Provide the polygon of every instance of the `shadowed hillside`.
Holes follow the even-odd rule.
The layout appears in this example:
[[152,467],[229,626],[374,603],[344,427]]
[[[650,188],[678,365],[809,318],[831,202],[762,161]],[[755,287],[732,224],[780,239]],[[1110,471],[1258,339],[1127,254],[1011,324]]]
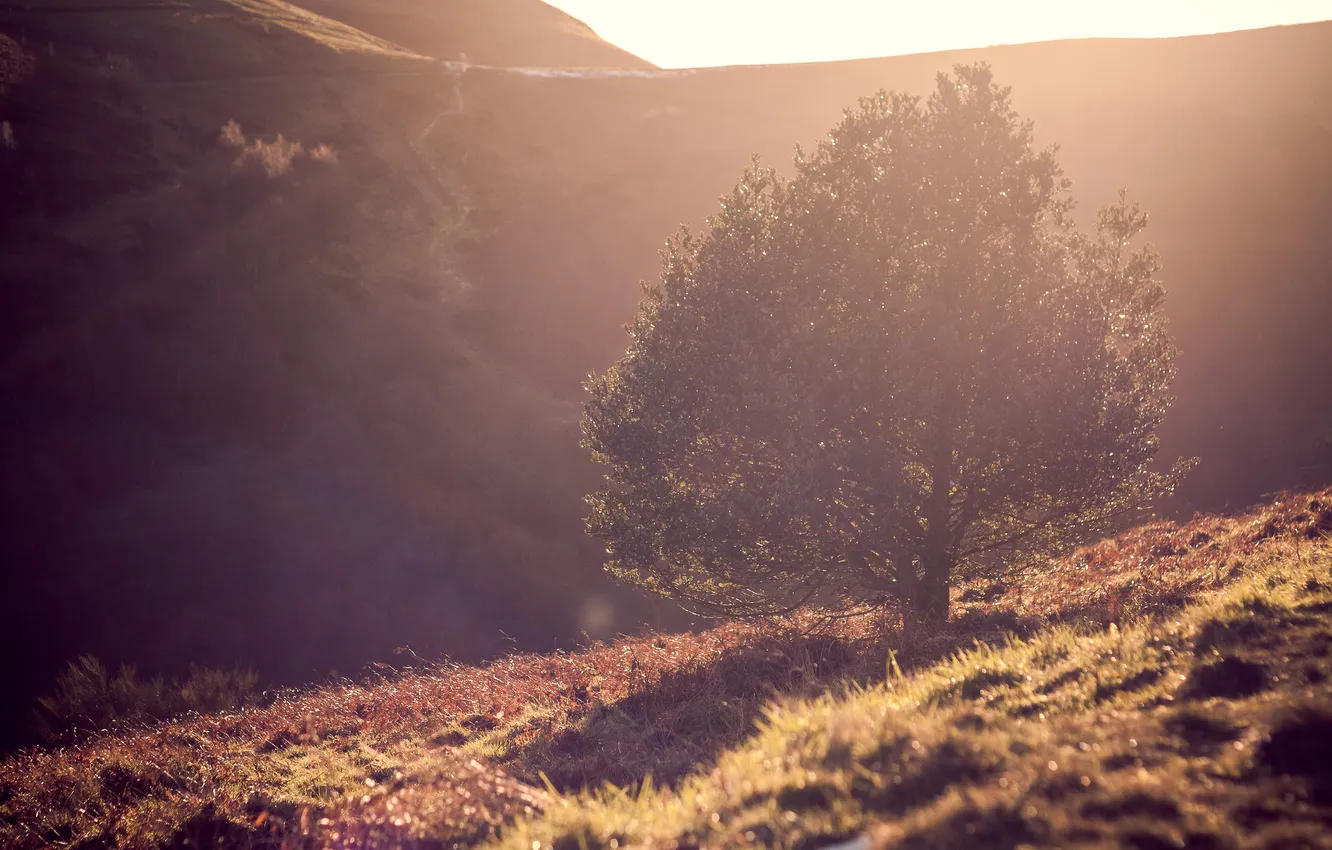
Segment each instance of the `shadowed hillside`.
[[576,410],[462,334],[478,285],[464,258],[478,237],[462,166],[471,144],[456,134],[453,72],[353,30],[278,2],[202,0],[188,4],[49,4],[32,13],[0,9],[5,85],[0,114],[13,140],[0,150],[0,400],[3,519],[0,553],[6,572],[4,739],[16,733],[33,695],[65,660],[87,650],[153,670],[246,660],[272,678],[298,681],[334,667],[351,671],[408,643],[424,653],[479,657],[507,647],[504,635],[536,648],[595,629],[633,626],[649,608],[587,621],[581,608],[601,587],[596,548],[581,540],[577,492],[590,483],[577,445]]
[[[670,73],[462,69],[404,49],[452,58],[454,48],[407,41],[375,12],[328,0],[372,35],[277,0],[97,3],[66,0],[0,12],[0,365],[1,561],[11,573],[1,614],[9,730],[63,662],[87,650],[152,671],[178,671],[188,662],[255,665],[267,679],[301,681],[334,666],[346,671],[410,643],[423,654],[479,659],[505,647],[504,633],[532,650],[633,626],[655,613],[651,603],[608,587],[578,520],[594,474],[577,447],[578,379],[616,357],[643,278],[655,275],[657,246],[680,222],[701,220],[755,150],[784,165],[794,140],[813,141],[855,97],[882,86],[924,91],[951,62],[988,59],[1042,139],[1056,140],[1086,214],[1124,183],[1155,217],[1149,232],[1164,258],[1182,370],[1164,452],[1204,458],[1184,497],[1188,507],[1249,502],[1266,490],[1327,480],[1332,457],[1322,442],[1332,423],[1329,251],[1332,26],[1322,25],[1167,41],[1058,43],[828,65]],[[457,30],[457,50],[476,63],[632,65],[561,17],[541,18],[596,54],[555,50],[566,36],[523,36],[492,56],[489,17]]]

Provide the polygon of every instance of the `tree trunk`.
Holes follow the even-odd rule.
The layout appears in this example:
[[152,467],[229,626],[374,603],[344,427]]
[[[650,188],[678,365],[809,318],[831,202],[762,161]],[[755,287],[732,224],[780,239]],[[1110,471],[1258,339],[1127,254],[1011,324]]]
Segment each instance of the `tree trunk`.
[[949,599],[951,583],[952,563],[946,555],[938,555],[925,561],[923,573],[910,604],[914,614],[922,621],[928,623],[942,623],[947,621],[949,616]]
[[956,402],[956,389],[950,377],[946,382],[946,398],[941,407],[939,432],[931,451],[932,458],[930,467],[931,491],[924,507],[926,530],[924,546],[920,553],[921,575],[913,600],[912,608],[917,617],[927,623],[945,623],[949,615],[949,591],[954,558],[951,548],[952,530],[950,526],[953,464],[952,431],[953,408]]
[[919,555],[921,574],[912,599],[912,607],[916,616],[924,622],[937,623],[946,622],[949,614],[949,589],[955,559],[951,550],[949,465],[952,452],[941,450],[933,470],[932,492],[925,507],[927,526],[925,545]]

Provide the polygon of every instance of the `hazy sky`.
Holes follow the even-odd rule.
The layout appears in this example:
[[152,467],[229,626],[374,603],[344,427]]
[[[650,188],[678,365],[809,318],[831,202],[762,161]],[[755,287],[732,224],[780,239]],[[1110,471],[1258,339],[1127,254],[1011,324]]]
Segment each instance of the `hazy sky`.
[[1078,37],[1169,36],[1216,32],[1332,19],[1332,0],[1008,0],[915,0],[642,0],[546,0],[588,23],[605,39],[663,67],[815,61],[915,53],[938,50]]

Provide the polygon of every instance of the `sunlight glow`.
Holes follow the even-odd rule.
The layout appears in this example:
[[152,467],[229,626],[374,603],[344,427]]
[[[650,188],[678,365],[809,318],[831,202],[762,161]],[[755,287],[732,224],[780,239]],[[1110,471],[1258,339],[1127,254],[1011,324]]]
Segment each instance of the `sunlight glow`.
[[1220,32],[1332,19],[1332,0],[1020,0],[998,3],[988,0],[955,0],[951,2],[894,2],[890,0],[638,0],[548,0],[591,26],[601,37],[660,66],[669,68],[720,65],[785,63],[874,57],[1059,39],[1094,37],[1165,37]]

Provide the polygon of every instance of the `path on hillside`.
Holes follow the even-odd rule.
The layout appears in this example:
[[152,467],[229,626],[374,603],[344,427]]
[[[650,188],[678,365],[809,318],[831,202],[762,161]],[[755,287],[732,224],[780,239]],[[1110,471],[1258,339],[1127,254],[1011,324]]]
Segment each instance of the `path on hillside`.
[[430,62],[430,67],[408,70],[345,72],[340,73],[235,75],[182,80],[160,80],[137,82],[134,87],[147,89],[196,87],[214,85],[281,82],[286,81],[349,80],[427,76],[439,73],[441,68],[450,76],[470,72],[497,73],[539,78],[584,79],[639,78],[659,79],[683,77],[697,74],[700,69],[643,69],[527,67],[508,67],[463,63],[452,60],[434,60],[420,56],[421,61]]

